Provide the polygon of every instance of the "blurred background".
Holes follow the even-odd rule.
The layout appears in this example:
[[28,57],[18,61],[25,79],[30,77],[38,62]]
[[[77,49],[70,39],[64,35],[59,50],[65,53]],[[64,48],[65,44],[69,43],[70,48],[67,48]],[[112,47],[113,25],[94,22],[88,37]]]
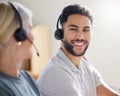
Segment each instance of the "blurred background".
[[48,61],[50,59],[60,46],[60,41],[54,39],[54,33],[56,29],[56,24],[58,17],[61,13],[62,9],[66,6],[70,4],[78,3],[82,5],[84,5],[91,9],[92,13],[94,17],[93,27],[92,38],[91,43],[87,51],[86,55],[90,60],[92,64],[96,67],[101,74],[104,80],[107,84],[111,86],[120,87],[120,42],[120,0],[10,0],[13,1],[17,1],[24,5],[33,11],[33,26],[34,26],[33,30],[33,34],[35,37],[35,44],[39,50],[40,56],[41,57],[37,57],[35,51],[32,58],[26,63],[29,64],[25,66],[29,67],[30,72],[37,80],[38,74],[39,76],[43,68]]

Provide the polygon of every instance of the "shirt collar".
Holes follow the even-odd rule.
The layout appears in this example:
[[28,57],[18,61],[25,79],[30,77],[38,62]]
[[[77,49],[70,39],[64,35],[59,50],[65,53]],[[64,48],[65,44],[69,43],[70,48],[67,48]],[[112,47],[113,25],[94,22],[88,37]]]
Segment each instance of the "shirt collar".
[[60,59],[61,57],[61,61],[62,59],[65,63],[66,64],[70,67],[73,72],[77,72],[81,74],[84,74],[84,71],[81,66],[82,66],[82,61],[80,61],[80,65],[79,69],[77,68],[76,67],[72,62],[65,54],[60,48],[57,53],[57,55]]

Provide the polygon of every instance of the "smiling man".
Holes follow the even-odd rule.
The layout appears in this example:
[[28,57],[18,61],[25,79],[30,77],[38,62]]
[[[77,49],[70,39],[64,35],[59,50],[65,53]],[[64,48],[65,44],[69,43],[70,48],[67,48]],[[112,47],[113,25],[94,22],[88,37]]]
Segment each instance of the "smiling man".
[[[57,29],[55,32],[55,38],[59,40],[61,40],[61,46],[55,56],[54,55],[46,66],[39,78],[38,81],[39,88],[43,96],[118,96],[117,93],[108,87],[106,85],[102,79],[99,73],[88,61],[84,56],[85,53],[89,45],[90,41],[92,26],[92,20],[93,22],[92,16],[90,12],[86,7],[75,4],[74,5],[70,5],[65,7],[62,12],[62,13],[59,17],[57,23]],[[59,27],[59,21],[61,25],[61,30]]]

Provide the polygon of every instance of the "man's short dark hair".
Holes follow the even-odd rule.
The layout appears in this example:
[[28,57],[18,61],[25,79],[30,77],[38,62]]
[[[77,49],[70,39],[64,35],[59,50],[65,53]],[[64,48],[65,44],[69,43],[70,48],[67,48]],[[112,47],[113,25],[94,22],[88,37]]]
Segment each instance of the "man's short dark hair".
[[90,20],[92,25],[93,19],[89,9],[84,6],[78,5],[79,4],[74,4],[72,5],[67,6],[63,9],[60,19],[60,24],[63,25],[67,20],[69,16],[74,14],[78,14],[88,17]]

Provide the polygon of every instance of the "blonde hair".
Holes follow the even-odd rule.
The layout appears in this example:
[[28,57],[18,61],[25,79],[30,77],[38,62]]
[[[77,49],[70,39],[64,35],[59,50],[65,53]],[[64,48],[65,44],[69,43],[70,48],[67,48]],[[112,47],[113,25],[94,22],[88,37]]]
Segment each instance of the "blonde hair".
[[[15,11],[12,7],[8,2],[4,0],[5,1],[0,1],[0,44],[6,43],[14,33],[17,28],[20,27],[20,22],[17,15],[16,15]],[[22,24],[23,26],[27,23],[31,23],[32,21],[32,12],[30,10],[19,3],[15,2],[11,2],[15,8],[16,8],[20,15],[22,20]]]

